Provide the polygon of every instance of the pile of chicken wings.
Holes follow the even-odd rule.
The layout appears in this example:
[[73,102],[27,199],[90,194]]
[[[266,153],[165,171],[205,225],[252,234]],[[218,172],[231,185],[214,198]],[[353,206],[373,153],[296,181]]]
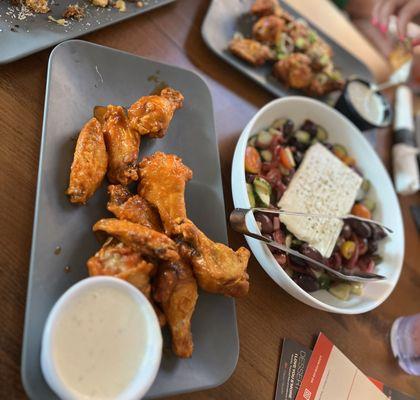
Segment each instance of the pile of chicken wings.
[[[109,182],[107,208],[116,217],[99,220],[92,228],[103,240],[103,245],[87,262],[89,274],[114,276],[126,280],[138,288],[152,302],[161,326],[168,325],[171,332],[173,352],[180,357],[191,357],[193,350],[191,320],[198,297],[198,287],[209,292],[235,297],[245,296],[249,289],[248,275],[246,271],[250,252],[242,247],[235,251],[221,243],[214,243],[187,217],[184,193],[187,182],[192,179],[193,172],[176,155],[157,152],[137,163],[141,136],[146,135],[155,138],[162,138],[167,131],[175,111],[183,106],[183,95],[172,88],[164,88],[159,95],[143,96],[127,110],[119,106],[96,107],[94,113],[95,117],[86,123],[79,135],[71,168],[69,187],[66,192],[72,203],[84,204],[91,197],[101,184],[106,175]],[[137,183],[137,193],[133,193],[127,186],[133,182]]]
[[332,61],[332,49],[308,26],[304,20],[294,18],[280,7],[277,0],[256,0],[251,8],[251,13],[256,20],[252,29],[252,38],[245,38],[241,35],[236,35],[229,44],[229,50],[236,56],[255,66],[263,65],[267,62],[273,62],[273,75],[286,85],[295,89],[300,89],[313,96],[321,96],[335,90],[341,89],[344,83],[340,73],[336,70]]

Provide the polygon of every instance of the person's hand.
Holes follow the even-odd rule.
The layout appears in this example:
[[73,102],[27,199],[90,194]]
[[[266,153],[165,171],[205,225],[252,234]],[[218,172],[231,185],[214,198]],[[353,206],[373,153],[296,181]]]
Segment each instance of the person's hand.
[[[407,26],[410,21],[420,14],[420,0],[377,0],[373,8],[372,15],[372,24],[380,29],[385,34],[387,31],[390,15],[397,15],[397,27],[400,40],[405,40],[407,33]],[[420,38],[416,38],[412,40],[412,45],[415,46],[420,44]]]

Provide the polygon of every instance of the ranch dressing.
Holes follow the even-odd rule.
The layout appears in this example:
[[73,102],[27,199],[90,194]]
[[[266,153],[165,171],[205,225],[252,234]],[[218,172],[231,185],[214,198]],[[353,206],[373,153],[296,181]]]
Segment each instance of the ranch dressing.
[[145,344],[147,340],[145,327],[146,321],[139,308],[134,298],[124,291],[112,286],[102,286],[82,293],[65,307],[58,319],[52,340],[52,354],[58,374],[65,384],[76,393],[78,398],[89,399],[115,399],[132,381],[138,369],[146,350]]
[[358,81],[353,81],[348,84],[347,91],[351,104],[362,117],[369,122],[376,125],[380,125],[384,122],[385,106],[381,97],[370,89],[366,84]]

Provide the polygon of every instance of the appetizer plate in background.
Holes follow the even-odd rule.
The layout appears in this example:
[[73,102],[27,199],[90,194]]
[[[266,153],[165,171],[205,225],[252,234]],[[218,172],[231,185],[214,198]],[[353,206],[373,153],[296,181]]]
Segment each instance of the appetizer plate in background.
[[69,26],[62,26],[48,20],[50,15],[57,19],[61,17],[67,6],[73,2],[65,1],[54,2],[49,13],[23,17],[19,12],[17,7],[12,7],[9,0],[1,0],[0,5],[0,64],[11,62],[59,43],[97,30],[135,16],[172,2],[175,0],[144,0],[141,8],[137,7],[135,3],[126,1],[126,12],[120,12],[116,9],[111,7],[104,8],[92,6],[89,2],[86,12],[86,16],[80,21],[71,20]]
[[[25,389],[30,398],[46,400],[56,398],[43,379],[40,367],[40,350],[43,328],[49,312],[58,298],[72,285],[87,276],[86,262],[100,247],[92,231],[92,225],[99,219],[110,215],[106,209],[106,184],[83,206],[71,205],[65,193],[77,135],[83,125],[91,117],[94,105],[118,104],[127,105],[154,90],[158,79],[182,92],[185,97],[184,108],[178,110],[164,139],[156,140],[141,139],[140,158],[158,151],[177,154],[193,171],[194,175],[186,190],[186,200],[189,216],[211,239],[227,243],[226,225],[219,159],[210,92],[202,79],[192,72],[86,42],[76,40],[63,43],[55,48],[51,54],[49,63],[42,137],[26,310],[22,360],[22,377]],[[234,299],[200,292],[196,310],[192,320],[192,331],[195,349],[191,359],[178,359],[170,349],[170,340],[166,337],[162,362],[157,378],[147,397],[151,398],[213,387],[223,383],[232,373],[236,365],[239,348]]]
[[[213,0],[209,8],[202,26],[202,35],[207,45],[220,57],[255,81],[275,95],[281,97],[288,95],[303,95],[302,91],[289,88],[272,76],[272,65],[267,64],[259,67],[255,67],[240,59],[235,56],[227,49],[230,41],[236,32],[240,32],[247,38],[250,34],[252,26],[252,21],[249,15],[249,11],[254,0]],[[318,33],[331,47],[334,53],[333,60],[335,65],[342,73],[344,78],[354,75],[356,75],[370,81],[374,78],[365,65],[326,35],[321,32],[308,21],[308,25]],[[288,12],[296,18],[301,18],[301,15],[288,5],[280,1],[280,5]]]
[[[236,147],[232,168],[232,187],[234,206],[240,208],[250,208],[245,179],[244,159],[245,151],[249,137],[270,125],[276,119],[286,117],[294,121],[296,127],[306,119],[309,119],[325,128],[329,135],[328,142],[344,145],[348,150],[350,155],[356,159],[357,165],[372,185],[368,196],[377,203],[373,217],[395,231],[389,238],[379,242],[379,253],[383,258],[383,262],[378,265],[374,272],[386,276],[386,280],[379,282],[365,283],[362,296],[353,295],[348,301],[341,301],[325,290],[309,293],[305,291],[296,284],[279,265],[266,245],[258,240],[246,237],[249,246],[260,264],[273,280],[286,291],[299,300],[313,307],[326,311],[344,314],[357,314],[369,311],[380,305],[391,293],[398,281],[402,267],[404,248],[404,233],[400,207],[390,178],[377,154],[357,128],[346,118],[334,109],[316,100],[298,96],[293,96],[282,99],[274,100],[262,108],[251,120],[242,133]],[[247,222],[250,230],[259,233],[255,219],[250,214]]]

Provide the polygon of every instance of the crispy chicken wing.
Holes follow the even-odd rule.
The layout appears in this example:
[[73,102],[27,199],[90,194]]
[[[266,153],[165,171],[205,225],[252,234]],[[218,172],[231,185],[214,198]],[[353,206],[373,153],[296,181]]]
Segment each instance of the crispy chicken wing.
[[175,155],[167,154],[161,152],[157,152],[151,156],[144,158],[139,165],[140,183],[138,188],[139,194],[158,210],[161,219],[166,233],[170,235],[175,220],[179,218],[186,219],[186,211],[184,195],[186,182],[192,178],[192,171],[182,163],[182,159]]
[[88,260],[87,265],[90,276],[105,275],[114,276],[125,280],[129,282],[139,289],[146,297],[150,299],[151,290],[150,277],[155,271],[155,266],[151,263],[144,260],[139,253],[123,243],[119,242],[114,239],[109,239],[96,254]]
[[179,240],[183,243],[179,246],[181,255],[191,260],[196,278],[200,287],[208,292],[219,293],[234,297],[243,297],[248,293],[249,287],[249,277],[246,271],[250,252],[245,248],[241,247],[236,252],[230,248],[220,243],[216,243],[212,241],[189,220],[179,220],[177,228],[174,230],[175,234],[179,234]]
[[77,203],[84,204],[91,197],[101,184],[106,173],[108,162],[108,156],[106,150],[104,139],[100,124],[96,118],[92,118],[82,129],[78,137],[70,174],[70,179],[69,186],[65,193],[69,195],[71,203]]
[[190,169],[184,165],[179,157],[158,152],[150,157],[144,159],[140,164],[140,178],[139,191],[151,204],[157,208],[164,226],[165,232],[176,238],[180,244],[179,247],[187,260],[191,260],[195,275],[199,284],[203,289],[216,293],[222,293],[237,297],[245,295],[248,290],[248,275],[245,273],[250,252],[242,247],[236,252],[222,244],[213,242],[209,239],[190,221],[186,217],[185,201],[184,196],[186,182],[193,176]]
[[131,105],[128,111],[128,115],[130,122],[130,127],[141,135],[148,135],[152,137],[161,138],[166,134],[170,123],[176,110],[182,107],[184,98],[181,93],[171,88],[166,88],[161,91],[160,95],[153,95],[141,97],[141,98]]
[[119,219],[130,221],[147,227],[159,232],[163,230],[159,215],[155,209],[144,198],[139,195],[134,195],[125,187],[121,185],[110,185],[108,188],[109,200],[107,204],[107,209],[115,215]]
[[182,260],[175,262],[165,262],[160,265],[155,279],[154,294],[154,300],[160,304],[163,310],[171,332],[172,338],[172,347],[175,354],[180,357],[191,357],[193,350],[193,344],[191,330],[191,318],[194,311],[198,296],[197,289],[197,284],[189,264]]
[[251,7],[251,13],[258,16],[265,16],[274,14],[277,15],[281,15],[283,11],[278,2],[278,0],[256,0]]
[[258,66],[264,64],[266,61],[275,59],[275,54],[268,46],[261,43],[257,41],[252,39],[240,38],[234,38],[229,44],[229,50],[236,56],[244,60],[253,65]]
[[266,43],[270,45],[276,45],[280,38],[280,36],[283,31],[285,27],[285,21],[282,19],[274,15],[270,15],[262,17],[253,25],[252,32],[255,39],[261,42]]
[[168,237],[162,233],[153,230],[139,224],[124,220],[120,220],[113,218],[99,220],[93,227],[93,232],[103,232],[107,234],[107,236],[113,236],[134,250],[142,254],[162,260],[175,261],[179,259],[179,256],[176,244]]
[[119,183],[126,185],[138,179],[137,170],[137,161],[140,143],[140,138],[139,134],[128,126],[128,120],[124,109],[120,106],[109,105],[103,119],[103,128],[106,145],[109,156],[109,168],[107,176],[111,183]]
[[281,60],[276,63],[273,68],[274,75],[286,84],[292,88],[300,89],[305,88],[309,85],[312,79],[313,75],[312,71],[310,66],[311,62],[310,58],[304,54],[300,53],[293,53]]
[[87,265],[90,276],[104,275],[109,276],[113,276],[124,280],[130,283],[140,290],[150,301],[156,312],[160,325],[164,326],[166,322],[165,316],[156,304],[154,304],[151,294],[151,285],[150,280],[157,270],[155,265],[143,259],[141,255],[128,246],[112,238],[108,238],[100,250],[88,260]]

